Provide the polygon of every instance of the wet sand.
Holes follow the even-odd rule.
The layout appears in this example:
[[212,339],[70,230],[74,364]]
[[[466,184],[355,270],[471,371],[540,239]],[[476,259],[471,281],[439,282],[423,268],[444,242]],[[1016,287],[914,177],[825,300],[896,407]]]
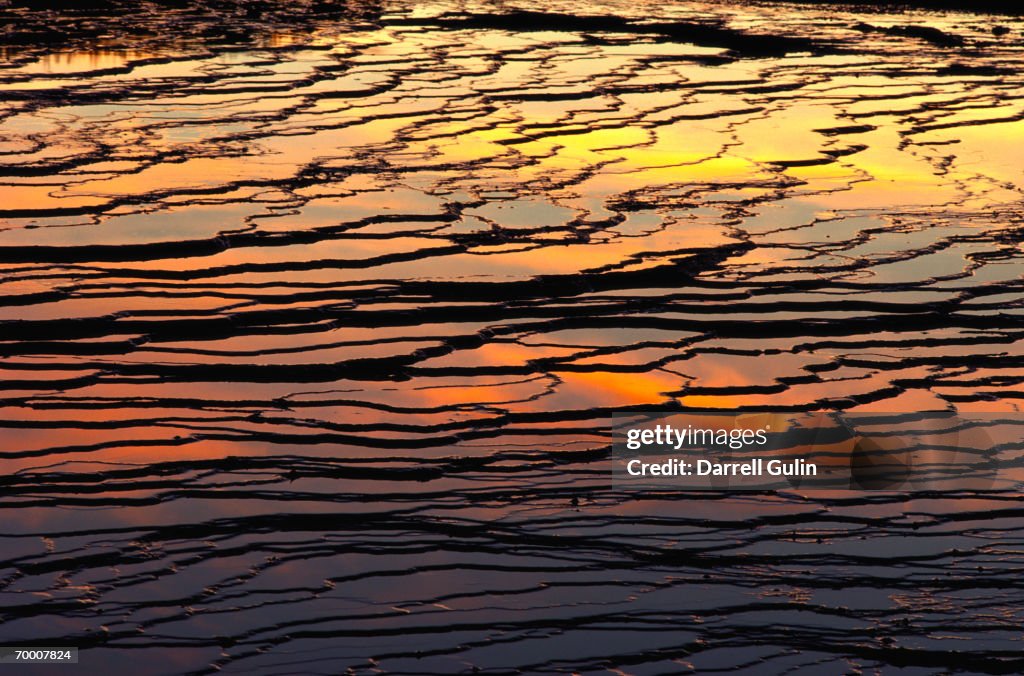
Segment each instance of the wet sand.
[[113,673],[683,673],[1021,672],[1024,520],[1020,490],[934,492],[915,496],[787,491],[744,495],[616,491],[610,483],[609,426],[612,411],[712,409],[1017,412],[1024,394],[1021,252],[1024,22],[1011,16],[728,3],[607,3],[506,6],[496,4],[194,4],[2,10],[9,25],[0,76],[0,481],[4,643],[81,646],[81,664]]

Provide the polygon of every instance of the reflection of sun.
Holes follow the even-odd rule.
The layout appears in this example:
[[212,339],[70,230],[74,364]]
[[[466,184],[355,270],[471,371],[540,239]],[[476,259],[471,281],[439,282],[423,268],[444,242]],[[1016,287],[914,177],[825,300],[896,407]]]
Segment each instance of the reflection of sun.
[[559,387],[560,394],[570,394],[579,401],[578,407],[589,406],[620,406],[663,403],[671,398],[664,393],[677,389],[680,384],[680,377],[664,372],[656,371],[645,373],[614,373],[598,372],[590,373],[562,372],[557,375],[564,381]]

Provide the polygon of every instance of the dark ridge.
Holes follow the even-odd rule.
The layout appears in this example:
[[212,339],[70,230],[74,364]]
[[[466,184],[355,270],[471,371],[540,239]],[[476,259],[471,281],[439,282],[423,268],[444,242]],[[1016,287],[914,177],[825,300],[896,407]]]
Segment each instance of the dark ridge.
[[[1002,0],[912,0],[895,1],[883,0],[782,0],[776,2],[757,0],[756,4],[765,6],[806,5],[830,5],[835,7],[836,11],[862,11],[909,12],[920,10],[962,11],[971,13],[1013,15],[1024,14],[1024,9],[1013,2]],[[728,3],[736,0],[723,0]]]
[[394,25],[436,26],[450,30],[476,29],[521,32],[544,31],[561,31],[579,33],[616,33],[651,36],[658,40],[691,43],[698,45],[728,49],[742,55],[751,57],[780,56],[793,52],[808,52],[821,53],[829,50],[828,46],[806,38],[787,36],[750,34],[711,23],[665,22],[641,22],[609,15],[576,15],[531,11],[513,11],[499,14],[444,14],[437,17],[394,19],[387,23]]
[[852,28],[866,33],[875,32],[898,36],[917,38],[942,47],[951,47],[962,46],[965,41],[961,36],[947,33],[937,28],[927,26],[907,25],[899,25],[884,27],[875,26],[861,21]]
[[958,62],[936,70],[936,74],[947,76],[978,76],[987,77],[1008,76],[1017,75],[1018,73],[1011,69],[990,65],[975,65]]

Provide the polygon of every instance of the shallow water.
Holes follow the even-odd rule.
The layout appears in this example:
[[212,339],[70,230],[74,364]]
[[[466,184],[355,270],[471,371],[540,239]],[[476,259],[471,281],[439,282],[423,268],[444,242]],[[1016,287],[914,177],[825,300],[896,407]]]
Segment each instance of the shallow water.
[[0,69],[0,462],[3,466],[2,640],[11,644],[82,646],[81,664],[131,673],[546,672],[658,674],[713,670],[760,672],[1020,672],[1024,523],[1019,490],[918,495],[786,492],[754,495],[619,492],[611,487],[608,448],[611,411],[682,407],[798,409],[1018,411],[1024,378],[1021,255],[1022,20],[963,14],[895,14],[762,4],[601,2],[518,7],[472,3],[365,6],[289,27],[287,16],[237,18],[232,38],[204,15],[160,11],[96,19],[137,30],[124,39],[90,37],[74,13],[9,14],[38,32],[48,22],[76,39],[11,46]]

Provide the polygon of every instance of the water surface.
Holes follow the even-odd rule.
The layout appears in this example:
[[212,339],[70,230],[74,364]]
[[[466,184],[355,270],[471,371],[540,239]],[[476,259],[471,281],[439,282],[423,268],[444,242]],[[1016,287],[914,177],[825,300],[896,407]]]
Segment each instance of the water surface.
[[392,4],[281,11],[259,4],[226,18],[204,5],[124,11],[4,10],[21,32],[0,61],[0,458],[3,486],[2,639],[10,644],[82,646],[81,663],[118,673],[680,673],[688,670],[811,673],[1020,672],[1024,527],[1019,491],[899,495],[789,492],[748,495],[621,492],[611,489],[608,448],[611,411],[693,407],[884,411],[1018,411],[1024,378],[1021,258],[1022,22],[1014,18],[952,13],[867,11],[775,4],[613,2]]

